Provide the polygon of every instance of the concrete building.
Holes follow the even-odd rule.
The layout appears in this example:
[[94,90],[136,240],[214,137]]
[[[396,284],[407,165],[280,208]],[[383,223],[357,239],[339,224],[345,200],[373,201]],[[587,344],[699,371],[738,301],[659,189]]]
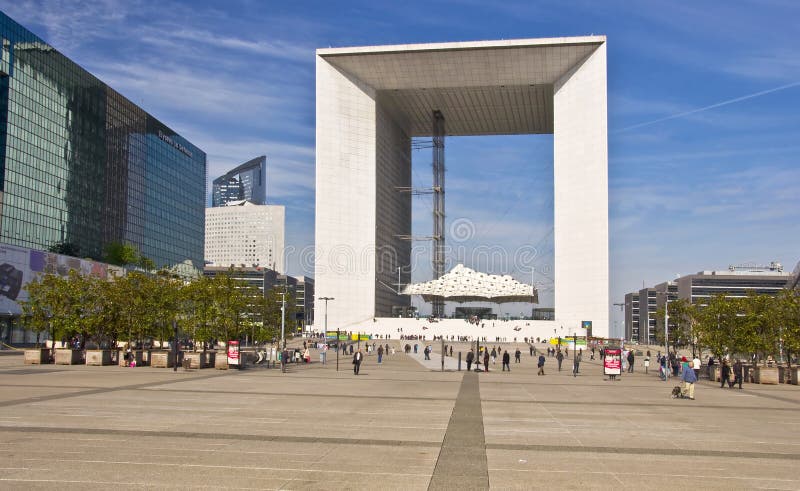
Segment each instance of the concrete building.
[[791,273],[785,272],[779,263],[774,262],[767,266],[730,266],[728,270],[718,271],[702,271],[695,274],[684,276],[676,280],[679,298],[688,299],[694,304],[698,303],[704,304],[711,295],[722,294],[728,297],[745,297],[750,293],[775,295],[785,288],[791,277]]
[[640,320],[639,297],[639,293],[629,293],[625,295],[624,303],[625,321],[625,339],[632,342],[639,342],[640,336]]
[[[397,268],[401,268],[400,284],[410,284],[411,194],[397,191],[411,188],[411,137],[439,136],[443,155],[445,136],[554,133],[554,218],[555,320],[527,322],[518,337],[543,337],[557,325],[572,330],[591,320],[595,336],[607,336],[609,326],[606,47],[605,36],[317,49],[316,68],[316,232],[315,278],[320,295],[337,297],[329,306],[329,324],[352,330],[369,321],[371,332],[382,332],[380,319],[390,316],[394,308],[410,306],[410,298],[385,285],[397,284]],[[434,234],[435,250],[444,249],[444,230]],[[445,200],[443,173],[441,182],[435,184],[437,200]],[[437,220],[445,220],[443,207]],[[387,325],[386,333],[397,332]]]
[[229,202],[226,206],[206,208],[206,217],[205,260],[213,265],[226,267],[235,266],[260,267],[272,269],[280,273],[284,272],[285,207],[280,205],[257,205],[247,201]]
[[643,288],[638,292],[639,302],[639,335],[638,342],[643,343],[651,343],[655,341],[656,318],[657,302],[657,293],[655,288]]

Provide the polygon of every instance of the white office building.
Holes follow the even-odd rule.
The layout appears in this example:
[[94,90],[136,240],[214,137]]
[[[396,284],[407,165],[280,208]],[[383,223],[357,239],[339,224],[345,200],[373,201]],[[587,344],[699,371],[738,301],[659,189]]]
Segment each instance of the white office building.
[[[606,38],[602,36],[319,49],[316,54],[316,217],[315,285],[317,294],[337,298],[329,306],[329,324],[346,329],[380,333],[381,319],[410,304],[410,298],[385,285],[410,284],[411,193],[398,191],[411,188],[411,138],[434,136],[435,163],[444,164],[444,136],[554,134],[554,230],[555,308],[553,321],[531,321],[512,336],[525,337],[553,336],[556,329],[572,333],[591,320],[595,337],[608,335],[609,301],[606,75]],[[435,224],[444,221],[444,172],[432,188],[436,194]],[[446,230],[434,230],[435,251],[444,250]],[[449,170],[453,177],[458,171],[455,166]],[[392,325],[385,333],[397,332]]]
[[257,205],[245,200],[232,202],[225,206],[206,208],[205,241],[205,261],[217,266],[256,267],[266,267],[281,273],[285,273],[284,254],[285,220],[285,207],[280,205]]

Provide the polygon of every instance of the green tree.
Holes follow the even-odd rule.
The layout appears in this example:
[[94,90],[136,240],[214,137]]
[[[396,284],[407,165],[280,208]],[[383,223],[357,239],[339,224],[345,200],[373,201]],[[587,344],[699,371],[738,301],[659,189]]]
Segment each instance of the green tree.
[[786,353],[789,365],[791,366],[792,355],[796,356],[800,351],[800,291],[792,289],[783,289],[776,298],[775,305],[779,318],[780,326],[780,336],[783,348]]
[[48,249],[48,251],[53,253],[70,256],[76,257],[80,257],[80,250],[79,246],[73,243],[65,241],[61,241],[52,245]]
[[740,309],[739,302],[727,298],[723,295],[715,295],[708,298],[706,305],[699,307],[695,317],[695,330],[699,343],[711,350],[713,354],[719,358],[738,348],[742,324],[739,314]]
[[106,254],[104,260],[110,264],[120,266],[125,266],[139,263],[140,255],[138,250],[132,243],[110,242],[105,249]]
[[768,295],[759,295],[751,293],[746,297],[738,300],[741,319],[740,327],[735,336],[735,348],[740,352],[746,352],[753,355],[755,361],[766,359],[766,356],[776,352],[779,340],[780,317],[775,298]]
[[[697,309],[688,299],[677,299],[669,302],[667,313],[669,317],[669,341],[674,352],[680,347],[694,343]],[[664,328],[665,310],[663,306],[656,310],[656,339],[659,344],[664,344]]]

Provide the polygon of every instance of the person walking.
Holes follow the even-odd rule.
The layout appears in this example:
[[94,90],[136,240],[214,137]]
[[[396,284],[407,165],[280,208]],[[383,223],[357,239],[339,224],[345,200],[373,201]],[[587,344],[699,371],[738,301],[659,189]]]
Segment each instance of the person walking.
[[384,347],[381,345],[379,345],[377,351],[378,360],[377,363],[380,364],[382,363],[382,358],[384,354]]
[[578,352],[574,357],[573,370],[573,376],[576,377],[579,372],[579,367],[580,363],[582,360],[582,353]]
[[484,371],[487,372],[489,371],[489,354],[488,350],[484,350],[484,356],[483,360],[484,366]]
[[701,367],[701,361],[699,357],[699,355],[698,355],[693,358],[692,363],[693,370],[695,371],[696,378],[699,379],[699,374]]
[[474,353],[472,349],[471,348],[468,354],[467,352],[466,359],[467,367],[467,371],[470,371],[471,369],[472,364],[474,360]]
[[693,369],[691,369],[693,364],[694,363],[690,363],[688,369],[683,370],[681,376],[684,386],[682,392],[683,396],[688,398],[694,401],[694,390],[695,382],[697,382],[697,378]]
[[562,364],[564,357],[563,353],[559,350],[556,356],[558,365],[558,370],[560,373],[562,366]]
[[354,374],[359,376],[360,368],[363,359],[363,355],[360,348],[355,353],[353,357],[353,361],[352,362],[354,366]]
[[546,359],[544,355],[545,354],[540,354],[537,365],[538,369],[538,371],[537,375],[545,375],[544,370],[544,366]]
[[520,363],[521,361],[521,352],[519,348],[517,348],[515,352],[515,363]]
[[510,373],[510,358],[509,351],[507,350],[503,353],[502,360],[502,371],[506,371],[506,368]]
[[738,384],[738,388],[741,390],[742,389],[743,375],[743,366],[741,360],[737,359],[733,366],[733,370],[734,380],[731,386]]
[[532,357],[534,353],[534,348],[532,344],[530,346],[529,344],[529,348],[530,356]]
[[631,351],[628,351],[627,359],[628,365],[628,373],[633,373],[634,369],[634,361],[635,359],[633,350],[629,350]]
[[450,345],[449,350],[449,356],[452,357],[453,355],[453,347],[454,346]]
[[721,384],[720,388],[724,388],[727,383],[732,389],[733,384],[730,379],[731,369],[728,363],[728,359],[723,359],[721,370]]
[[496,348],[493,347],[491,353],[491,362],[493,365],[496,364],[497,351]]

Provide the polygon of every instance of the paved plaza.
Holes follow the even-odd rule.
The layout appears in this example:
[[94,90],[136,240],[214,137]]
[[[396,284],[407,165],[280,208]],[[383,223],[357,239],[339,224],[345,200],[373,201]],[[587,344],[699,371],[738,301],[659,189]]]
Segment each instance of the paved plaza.
[[598,361],[583,361],[580,376],[572,377],[570,359],[559,374],[554,358],[547,358],[545,377],[536,375],[535,359],[523,350],[522,363],[511,362],[511,372],[501,372],[500,359],[489,373],[440,372],[440,354],[421,364],[422,355],[392,354],[379,366],[375,355],[367,356],[358,377],[353,375],[349,356],[341,359],[338,373],[332,352],[328,364],[291,365],[288,373],[262,368],[229,371],[77,366],[25,366],[20,355],[0,355],[0,489],[122,489],[127,488],[192,489],[617,489],[800,489],[800,391],[799,387],[746,385],[743,391],[722,389],[706,380],[698,384],[695,401],[670,399],[671,383],[660,382],[654,373],[625,375],[617,382],[605,381]]

